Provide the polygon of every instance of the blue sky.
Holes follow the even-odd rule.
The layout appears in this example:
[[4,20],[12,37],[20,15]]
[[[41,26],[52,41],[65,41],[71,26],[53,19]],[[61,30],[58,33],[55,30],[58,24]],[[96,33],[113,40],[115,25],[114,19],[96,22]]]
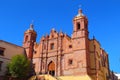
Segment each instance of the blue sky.
[[30,24],[32,23],[32,19],[35,27],[34,27],[38,35],[37,38],[37,42],[39,42],[41,37],[42,36],[48,34],[52,28],[55,28],[58,32],[61,30],[71,36],[73,27],[72,21],[75,15],[77,15],[78,11],[79,5],[82,5],[82,9],[84,14],[87,16],[89,23],[89,35],[91,39],[93,36],[94,35],[97,40],[101,43],[102,48],[104,48],[109,55],[110,69],[116,72],[119,72],[120,74],[120,48],[119,50],[120,42],[120,8],[120,0],[1,0],[0,3],[0,39],[3,40],[22,46],[24,31],[28,29]]

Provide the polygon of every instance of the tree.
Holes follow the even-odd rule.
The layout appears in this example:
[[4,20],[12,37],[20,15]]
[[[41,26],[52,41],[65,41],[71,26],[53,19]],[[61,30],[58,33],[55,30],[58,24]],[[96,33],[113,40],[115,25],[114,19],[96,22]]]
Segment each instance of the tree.
[[8,72],[12,77],[19,78],[23,78],[27,77],[30,69],[30,61],[23,55],[15,55],[17,56],[13,56],[10,62],[7,67],[8,67]]

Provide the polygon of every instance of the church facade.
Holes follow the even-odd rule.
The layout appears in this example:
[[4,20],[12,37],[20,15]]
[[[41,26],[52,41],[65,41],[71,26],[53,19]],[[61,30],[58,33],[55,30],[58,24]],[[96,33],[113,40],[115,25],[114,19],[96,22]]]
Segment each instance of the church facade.
[[100,44],[95,38],[91,39],[89,39],[88,24],[88,20],[86,16],[82,13],[82,10],[78,10],[78,15],[74,17],[73,22],[73,32],[71,37],[66,34],[65,34],[62,32],[58,32],[54,29],[51,30],[50,34],[42,37],[39,43],[36,43],[36,40],[37,34],[33,28],[33,24],[31,24],[29,29],[26,32],[25,30],[24,36],[23,47],[25,48],[27,55],[28,58],[32,61],[34,69],[36,74],[49,74],[53,76],[78,76],[87,75],[93,79],[94,80],[108,80],[109,74],[109,66],[108,55],[105,51],[105,50],[101,48]]

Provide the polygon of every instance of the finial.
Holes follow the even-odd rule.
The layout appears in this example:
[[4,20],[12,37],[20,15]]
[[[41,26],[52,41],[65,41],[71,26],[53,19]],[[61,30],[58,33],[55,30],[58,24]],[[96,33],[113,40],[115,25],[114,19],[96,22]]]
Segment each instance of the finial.
[[82,10],[79,10],[78,13],[81,14],[82,14]]
[[34,30],[33,27],[35,26],[32,24],[30,24],[30,26],[29,30]]
[[80,3],[78,13],[81,14],[82,14],[82,5]]
[[52,31],[55,31],[55,28],[52,28]]
[[60,28],[60,33],[62,33],[62,30]]
[[47,36],[45,37],[49,36],[47,32],[45,36]]
[[79,5],[78,13],[76,17],[83,17],[84,15],[82,12],[82,8],[81,10],[82,5]]
[[29,30],[34,30],[33,27],[35,26],[33,24],[34,20],[31,21],[33,22],[31,22]]

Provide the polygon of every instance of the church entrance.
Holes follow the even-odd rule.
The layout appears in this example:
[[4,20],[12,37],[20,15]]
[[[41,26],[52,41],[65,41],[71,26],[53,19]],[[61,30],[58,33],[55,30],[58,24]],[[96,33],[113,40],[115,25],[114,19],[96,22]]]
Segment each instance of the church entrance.
[[51,61],[48,66],[48,71],[50,75],[55,76],[55,65],[53,61]]

